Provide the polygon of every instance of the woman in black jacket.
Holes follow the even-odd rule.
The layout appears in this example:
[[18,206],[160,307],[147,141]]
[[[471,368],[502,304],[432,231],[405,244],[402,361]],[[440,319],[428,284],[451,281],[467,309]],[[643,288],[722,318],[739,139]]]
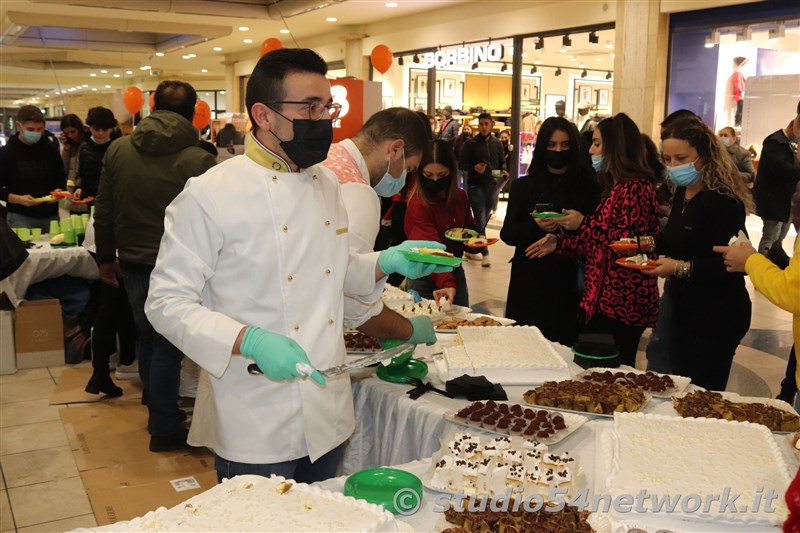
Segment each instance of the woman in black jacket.
[[[516,247],[512,265],[507,303],[506,316],[516,320],[519,324],[537,326],[549,340],[567,345],[573,345],[578,334],[579,265],[576,259],[556,254],[537,259],[529,259],[525,254],[526,248],[549,233],[560,231],[558,225],[551,219],[534,219],[530,214],[540,206],[539,211],[550,210],[559,212],[563,209],[574,209],[585,215],[591,214],[598,204],[600,189],[586,153],[580,150],[579,136],[575,126],[562,117],[550,117],[543,123],[539,132],[529,173],[512,184],[505,221],[499,237],[506,243]],[[551,204],[546,209],[542,204]]]

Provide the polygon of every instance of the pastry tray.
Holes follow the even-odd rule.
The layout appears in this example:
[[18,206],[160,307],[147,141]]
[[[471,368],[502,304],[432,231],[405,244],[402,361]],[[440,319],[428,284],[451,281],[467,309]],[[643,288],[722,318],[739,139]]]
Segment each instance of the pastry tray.
[[[675,387],[666,389],[660,392],[656,392],[644,389],[639,389],[643,392],[655,398],[670,398],[675,394],[685,391],[691,382],[690,378],[676,375],[653,372],[655,374],[662,376],[669,375],[675,384]],[[589,381],[591,380],[582,380],[583,376],[588,375],[594,372],[601,372],[610,371],[612,374],[618,372],[640,374],[645,375],[646,371],[635,369],[628,367],[613,368],[597,367],[592,367],[581,372],[573,377],[572,380]]]
[[[581,426],[589,420],[586,416],[569,413],[558,413],[563,415],[566,428],[555,433],[553,436],[545,438],[535,438],[535,440],[543,444],[550,445],[555,444],[565,439],[577,430]],[[499,436],[508,437],[515,437],[515,435],[511,435],[494,430],[470,424],[460,420],[455,416],[456,412],[450,411],[443,415],[444,419],[454,424],[473,430],[477,430]],[[551,412],[555,412],[548,408],[539,408]],[[519,438],[527,438],[525,437],[519,436]],[[506,402],[496,402],[499,403],[508,403]]]

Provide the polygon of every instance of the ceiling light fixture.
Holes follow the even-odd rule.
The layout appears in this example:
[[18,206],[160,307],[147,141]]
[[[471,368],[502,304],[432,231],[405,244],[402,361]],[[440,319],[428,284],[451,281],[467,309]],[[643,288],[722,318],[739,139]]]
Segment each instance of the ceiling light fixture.
[[133,71],[131,70],[127,70],[124,72],[128,75],[132,75],[133,73]]
[[90,77],[95,77],[98,75],[95,73],[90,73]]
[[222,51],[222,48],[220,47],[215,47],[211,50],[216,51]]
[[163,57],[165,55],[164,52],[157,52],[154,54],[158,57]]
[[398,64],[399,66],[403,66],[404,64],[404,60],[402,56],[401,55],[398,59]]
[[768,31],[768,39],[771,41],[776,41],[780,38],[785,38],[785,21],[781,21],[777,23],[775,28]]
[[335,17],[327,17],[326,20],[328,22],[336,22],[339,20]]
[[144,65],[146,66],[139,67],[139,70],[143,71],[150,70],[151,68],[151,66],[149,65]]
[[572,42],[568,34],[562,37],[562,45],[564,48],[568,48],[572,46]]
[[111,85],[107,84],[103,86],[107,89],[111,88]]
[[586,69],[584,67],[584,69],[581,74],[582,79],[583,78],[587,77],[588,74]]
[[97,91],[99,90],[96,88],[92,88],[91,90],[96,92]]
[[535,43],[535,45],[534,45],[536,50],[540,50],[544,48],[544,38],[542,37],[538,37],[538,39]]
[[599,39],[595,31],[591,31],[588,38],[590,44],[596,45],[599,43]]
[[244,31],[243,32],[249,31],[250,28],[246,26],[241,26],[237,29],[240,31]]
[[285,34],[289,34],[291,30],[284,28],[280,30],[280,33]]
[[614,46],[612,42],[610,41],[606,41],[605,47],[608,49],[613,49]]
[[419,56],[416,54],[415,53],[412,59],[414,64],[415,63],[419,63],[420,61]]
[[83,84],[82,87],[84,88],[88,88],[88,84]]
[[479,65],[478,64],[477,62],[476,62],[472,64],[471,69],[473,70],[477,70]]
[[390,8],[394,8],[398,7],[398,3],[396,2],[386,2],[385,5],[385,7]]
[[743,42],[752,40],[752,28],[746,27],[741,31],[736,33],[736,42]]
[[560,50],[560,53],[566,53],[567,51],[567,49],[562,47]]
[[203,73],[207,73],[208,71],[208,69],[201,69],[202,74]]
[[107,74],[108,72],[108,70],[103,69],[99,71],[103,74]]
[[507,68],[507,63],[504,62],[501,67],[500,71],[503,72],[507,71],[508,67]]
[[248,44],[254,43],[252,39],[245,39],[244,38],[243,43]]
[[119,74],[114,74],[113,77],[115,78],[119,78],[122,76]]
[[558,67],[555,72],[555,76],[560,76],[562,73],[562,71],[560,67]]
[[533,65],[530,71],[530,74],[536,74],[537,70],[537,68],[535,64],[534,67]]
[[612,72],[610,71],[609,70],[605,78],[608,80],[610,80],[612,77]]
[[533,64],[540,65],[543,63],[541,60],[537,60],[533,62],[535,63]]

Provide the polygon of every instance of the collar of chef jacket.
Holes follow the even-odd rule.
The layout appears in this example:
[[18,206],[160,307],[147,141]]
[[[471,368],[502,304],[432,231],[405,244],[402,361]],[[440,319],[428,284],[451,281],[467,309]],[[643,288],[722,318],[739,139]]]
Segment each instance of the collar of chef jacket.
[[269,169],[279,172],[291,172],[289,164],[280,156],[260,142],[260,140],[251,132],[249,133],[251,142],[247,143],[245,151],[245,155],[258,164],[263,167]]

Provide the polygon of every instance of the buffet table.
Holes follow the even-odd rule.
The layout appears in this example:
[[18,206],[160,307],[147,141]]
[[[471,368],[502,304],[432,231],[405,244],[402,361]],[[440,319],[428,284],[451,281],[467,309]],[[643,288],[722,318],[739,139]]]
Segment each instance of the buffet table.
[[99,279],[98,267],[88,251],[81,246],[75,246],[63,248],[54,248],[46,241],[37,241],[34,247],[27,249],[29,256],[16,272],[3,281],[2,289],[7,292],[11,301],[15,305],[24,298],[29,286],[44,280],[67,275],[93,280]]

